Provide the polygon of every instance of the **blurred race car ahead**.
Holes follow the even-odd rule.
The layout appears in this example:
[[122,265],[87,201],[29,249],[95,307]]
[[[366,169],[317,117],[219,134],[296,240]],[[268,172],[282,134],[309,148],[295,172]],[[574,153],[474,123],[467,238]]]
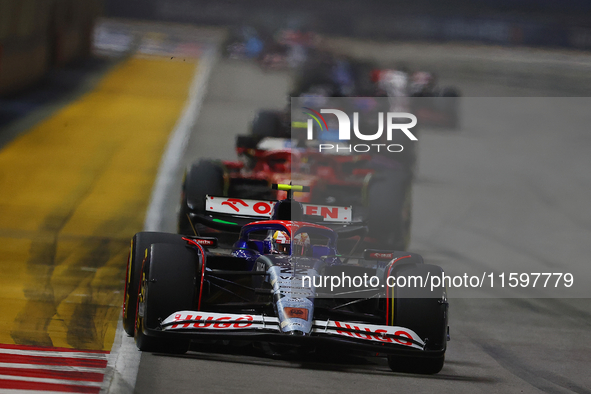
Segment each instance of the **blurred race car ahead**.
[[[297,195],[295,199],[320,208],[325,205],[352,206],[355,214],[354,221],[365,221],[369,230],[366,240],[375,247],[399,250],[405,250],[409,244],[411,231],[412,193],[412,155],[396,154],[395,160],[382,155],[366,155],[326,154],[295,146],[289,114],[278,111],[261,111],[254,120],[250,135],[237,135],[236,151],[240,161],[226,161],[202,159],[187,168],[183,182],[180,209],[178,215],[178,233],[188,235],[195,234],[194,224],[201,233],[208,233],[207,229],[194,220],[206,213],[205,196],[223,196],[236,199],[255,199],[274,200],[285,198],[285,192],[271,190],[268,185],[291,182],[311,187],[310,193]],[[306,206],[307,211],[315,208]]]
[[[130,252],[123,317],[125,329],[129,335],[134,335],[139,350],[178,353],[186,353],[192,340],[265,343],[276,354],[289,351],[311,351],[319,347],[336,346],[347,351],[357,351],[387,356],[392,371],[431,374],[439,372],[443,366],[448,336],[447,315],[448,305],[444,287],[410,286],[410,280],[425,281],[430,277],[443,275],[441,267],[425,264],[419,254],[367,249],[356,264],[347,264],[336,250],[337,233],[325,226],[307,222],[301,204],[290,197],[293,190],[306,191],[302,186],[280,185],[289,198],[276,202],[271,219],[246,224],[229,254],[215,253],[208,249],[216,247],[216,239],[164,233],[142,232],[134,236]],[[363,285],[357,282],[364,277],[373,279]],[[405,281],[409,286],[390,286]],[[354,278],[347,283],[346,277]]]

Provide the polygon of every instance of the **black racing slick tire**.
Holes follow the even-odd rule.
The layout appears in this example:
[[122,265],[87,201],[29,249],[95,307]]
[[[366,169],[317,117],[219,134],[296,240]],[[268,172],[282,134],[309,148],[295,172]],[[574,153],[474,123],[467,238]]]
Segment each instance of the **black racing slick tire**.
[[[387,325],[404,327],[412,330],[425,341],[425,353],[419,353],[415,356],[388,355],[388,362],[391,369],[395,372],[425,374],[436,374],[443,368],[447,344],[448,314],[448,306],[445,287],[435,287],[432,292],[429,284],[425,287],[408,285],[414,278],[421,277],[426,282],[429,277],[442,276],[442,269],[438,266],[413,262],[409,259],[410,263],[406,263],[404,258],[396,262],[389,274],[396,277],[398,286],[391,288],[388,303],[390,309],[386,314]],[[400,277],[405,277],[406,286],[400,286]]]
[[180,245],[187,244],[178,234],[163,233],[159,232],[139,232],[132,238],[129,256],[127,266],[123,306],[123,328],[128,335],[133,336],[135,327],[137,297],[142,266],[143,261],[146,257],[148,249],[152,243],[166,243]]
[[376,248],[402,251],[406,250],[410,241],[411,229],[412,199],[412,185],[409,174],[403,171],[397,171],[370,181],[367,191],[367,220],[369,232],[369,236],[377,242]]
[[222,164],[218,161],[207,159],[202,159],[196,163],[192,164],[185,174],[182,189],[181,204],[178,217],[178,234],[195,235],[194,228],[188,216],[191,212],[199,214],[205,212],[205,198],[207,195],[214,196],[223,196],[225,187],[224,178],[224,170]]
[[147,258],[143,266],[137,300],[135,339],[137,347],[143,351],[159,352],[181,354],[189,350],[190,338],[169,338],[158,336],[150,336],[146,331],[160,329],[160,323],[175,312],[195,309],[195,299],[199,294],[201,271],[201,258],[196,250],[183,246],[168,244],[152,244],[149,250]]

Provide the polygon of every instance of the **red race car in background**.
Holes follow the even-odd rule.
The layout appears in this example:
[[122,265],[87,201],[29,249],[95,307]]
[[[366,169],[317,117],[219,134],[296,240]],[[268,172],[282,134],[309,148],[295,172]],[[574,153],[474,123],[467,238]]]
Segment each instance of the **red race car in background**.
[[225,161],[210,159],[199,160],[188,168],[183,181],[181,204],[178,219],[178,230],[180,234],[208,233],[209,229],[193,220],[206,212],[205,196],[210,195],[230,197],[236,199],[258,199],[275,200],[285,198],[283,191],[271,190],[270,185],[280,183],[287,184],[291,182],[310,187],[311,193],[295,193],[294,198],[309,205],[307,214],[320,214],[329,220],[337,212],[322,210],[323,206],[353,207],[352,220],[367,225],[369,232],[365,240],[376,246],[405,251],[410,241],[412,164],[390,160],[386,157],[377,155],[337,155],[320,153],[304,147],[298,147],[296,141],[289,137],[298,133],[297,128],[292,128],[287,114],[273,111],[261,111],[253,122],[250,135],[238,136],[236,150],[240,161]]

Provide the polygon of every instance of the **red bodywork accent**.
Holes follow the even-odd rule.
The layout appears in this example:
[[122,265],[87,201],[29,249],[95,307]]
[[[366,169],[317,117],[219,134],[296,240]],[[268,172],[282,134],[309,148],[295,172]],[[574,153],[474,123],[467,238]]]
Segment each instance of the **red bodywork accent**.
[[202,292],[204,279],[205,267],[205,252],[202,246],[195,240],[183,237],[182,239],[195,246],[199,249],[200,252],[202,257],[202,261],[200,286],[198,302],[197,311],[200,311]]
[[268,220],[266,221],[259,221],[250,223],[244,226],[243,229],[252,226],[263,224],[278,224],[284,227],[287,232],[289,232],[290,237],[295,233],[301,228],[307,227],[332,231],[330,228],[323,226],[305,222],[294,221],[280,220]]
[[[372,155],[328,155],[310,150],[304,151],[286,149],[269,151],[249,148],[236,148],[239,157],[244,156],[249,157],[256,164],[251,168],[247,168],[243,162],[223,161],[230,180],[247,179],[269,184],[292,183],[304,186],[309,186],[313,193],[316,188],[328,188],[335,185],[341,186],[362,187],[365,176],[375,171],[372,169],[364,168],[362,164],[371,160]],[[301,202],[310,202],[312,193],[295,193],[294,198]],[[288,196],[285,191],[275,191],[276,195],[272,198],[279,200],[284,199]],[[355,163],[354,168],[346,169],[346,164]]]

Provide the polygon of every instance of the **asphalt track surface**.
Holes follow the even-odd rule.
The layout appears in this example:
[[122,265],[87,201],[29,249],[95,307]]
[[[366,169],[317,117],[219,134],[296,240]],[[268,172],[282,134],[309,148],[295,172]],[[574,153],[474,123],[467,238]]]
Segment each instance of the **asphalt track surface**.
[[[423,254],[427,260],[457,273],[473,270],[480,272],[578,272],[580,299],[549,298],[544,289],[526,289],[516,294],[509,289],[491,288],[487,293],[451,291],[450,319],[451,335],[443,371],[431,377],[391,373],[383,358],[326,353],[293,359],[272,358],[249,348],[208,347],[197,345],[183,357],[143,353],[136,384],[137,393],[192,392],[276,392],[295,393],[396,392],[513,393],[591,393],[591,307],[588,288],[591,218],[587,205],[591,184],[590,138],[587,129],[589,98],[525,99],[531,97],[584,96],[590,85],[578,76],[591,69],[588,54],[563,54],[499,48],[419,46],[335,41],[333,45],[387,62],[401,59],[411,65],[436,67],[445,83],[456,85],[468,96],[498,98],[468,100],[463,103],[463,126],[459,132],[425,131],[420,136],[419,171],[413,194],[413,229],[410,249]],[[207,95],[183,160],[185,164],[202,157],[233,158],[233,136],[245,130],[257,109],[283,107],[291,78],[287,72],[264,72],[253,63],[220,59],[212,74]],[[175,218],[177,193],[172,190],[164,217]],[[174,219],[163,224],[163,230],[174,231]],[[559,58],[558,65],[544,60]]]

